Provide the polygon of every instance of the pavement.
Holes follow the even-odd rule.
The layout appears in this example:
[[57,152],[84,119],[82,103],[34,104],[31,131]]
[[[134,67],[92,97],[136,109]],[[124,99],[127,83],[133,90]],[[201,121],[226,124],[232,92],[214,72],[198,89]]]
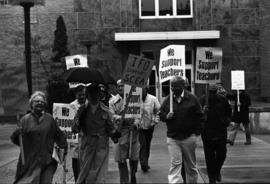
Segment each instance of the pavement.
[[[245,139],[244,133],[240,131],[237,136],[234,146],[227,145],[227,158],[225,162],[221,173],[222,175],[222,183],[270,183],[270,143],[257,138],[253,136],[251,145],[244,145]],[[166,142],[166,128],[165,124],[158,124],[155,129],[151,148],[150,163],[151,170],[145,174],[140,170],[140,166],[138,167],[137,178],[138,183],[167,183],[167,175],[169,167],[169,157]],[[9,137],[16,125],[5,124],[0,126],[0,183],[7,184],[12,183],[15,174],[18,155],[19,155],[19,148],[10,142]],[[200,138],[198,138],[198,144],[196,153],[197,157],[197,162],[199,174],[199,183],[207,183],[208,181],[202,143]],[[107,177],[107,183],[119,183],[119,177],[117,165],[114,161],[113,156],[113,144],[110,144],[111,149],[109,159],[109,169]],[[71,160],[68,156],[67,162],[68,174],[67,172],[66,180],[68,184],[74,183],[71,166]],[[62,183],[62,168],[58,167],[53,183]]]

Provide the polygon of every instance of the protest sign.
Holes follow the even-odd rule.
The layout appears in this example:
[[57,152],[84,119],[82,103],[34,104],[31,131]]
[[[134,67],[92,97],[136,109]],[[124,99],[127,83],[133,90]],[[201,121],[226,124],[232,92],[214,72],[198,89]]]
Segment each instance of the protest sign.
[[[185,45],[170,45],[166,47],[162,49],[161,48],[160,54],[159,73],[160,84],[161,83],[162,83],[169,80],[174,76],[180,76],[184,78],[185,78]],[[170,86],[170,112],[173,112],[172,98],[173,94],[172,96],[171,83]]]
[[185,77],[185,45],[170,45],[166,47],[162,49],[161,48],[160,54],[159,73],[160,84],[171,79],[172,76],[180,76]]
[[126,84],[133,86],[139,87],[143,87],[147,86],[149,76],[151,72],[152,68],[154,64],[154,60],[151,60],[143,57],[130,54],[127,62],[126,65],[125,69],[123,73],[122,80],[123,83]]
[[54,103],[53,106],[53,118],[56,120],[57,124],[61,130],[65,133],[68,142],[78,143],[78,134],[73,134],[71,130],[72,124],[73,126],[73,122],[76,112],[76,108],[69,104],[58,103]]
[[66,63],[66,68],[67,70],[71,68],[78,67],[88,67],[87,58],[87,56],[85,55],[75,55],[71,56],[67,56],[65,57]]
[[197,48],[196,59],[196,66],[195,79],[195,83],[203,84],[216,83],[220,83],[221,81],[222,61],[222,50],[221,48],[213,47],[199,47]]
[[[137,88],[132,88],[134,89],[131,94],[131,95],[127,108],[125,115],[125,118],[140,118],[141,111],[142,95],[142,88],[136,87]],[[131,86],[129,85],[125,85],[124,88],[124,102],[126,102],[130,91],[131,90]]]
[[231,80],[232,90],[244,90],[245,88],[245,82],[244,75],[244,71],[236,70],[235,71],[231,71]]

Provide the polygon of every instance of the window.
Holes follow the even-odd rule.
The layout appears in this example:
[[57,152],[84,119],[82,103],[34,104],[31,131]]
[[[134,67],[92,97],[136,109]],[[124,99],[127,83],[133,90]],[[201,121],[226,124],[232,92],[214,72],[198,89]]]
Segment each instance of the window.
[[192,18],[193,16],[193,0],[139,0],[139,11],[140,19],[145,19],[164,18]]
[[0,0],[0,6],[8,5],[8,0]]

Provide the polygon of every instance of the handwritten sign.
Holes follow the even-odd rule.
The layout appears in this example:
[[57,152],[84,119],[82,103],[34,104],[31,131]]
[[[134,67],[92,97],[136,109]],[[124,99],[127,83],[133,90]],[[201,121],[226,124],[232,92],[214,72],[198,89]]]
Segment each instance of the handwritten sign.
[[185,46],[183,45],[170,45],[166,47],[162,49],[161,48],[160,54],[159,73],[160,82],[162,83],[171,79],[171,77],[176,76],[180,76],[184,77],[185,75]]
[[54,103],[53,106],[53,118],[56,120],[57,124],[61,130],[65,133],[68,142],[78,143],[78,134],[73,134],[71,130],[71,128],[73,124],[74,116],[75,118],[76,109],[74,108],[69,104],[58,103]]
[[245,90],[245,84],[244,71],[236,70],[235,71],[231,71],[231,78],[232,90]]
[[139,87],[143,87],[147,86],[149,76],[151,71],[154,64],[154,60],[151,60],[143,57],[130,54],[124,71],[123,73],[122,80],[124,84],[127,84],[133,86]]
[[[125,118],[140,118],[141,112],[142,94],[142,88],[136,87],[134,91],[131,94],[131,98],[129,102],[125,116]],[[131,88],[131,86],[129,85],[125,85],[124,88],[124,101],[125,103],[128,96],[129,92]]]
[[222,61],[222,50],[221,48],[213,47],[199,47],[197,48],[196,61],[195,84],[196,83],[204,84],[211,83],[220,83],[221,81]]
[[88,67],[87,58],[87,56],[85,55],[75,55],[71,56],[66,56],[65,58],[66,64],[66,68],[67,70],[71,68],[78,67]]

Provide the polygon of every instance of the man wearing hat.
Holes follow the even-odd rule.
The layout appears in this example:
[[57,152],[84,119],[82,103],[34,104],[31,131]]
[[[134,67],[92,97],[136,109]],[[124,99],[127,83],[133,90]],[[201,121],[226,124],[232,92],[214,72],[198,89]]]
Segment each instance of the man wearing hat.
[[217,93],[218,86],[214,84],[209,84],[209,91],[208,95],[205,95],[200,98],[200,102],[203,108],[205,122],[201,132],[204,149],[206,164],[208,173],[209,183],[216,183],[216,181],[221,181],[221,175],[220,171],[225,160],[227,151],[226,146],[227,132],[227,128],[230,122],[231,116],[231,108],[227,98]]

